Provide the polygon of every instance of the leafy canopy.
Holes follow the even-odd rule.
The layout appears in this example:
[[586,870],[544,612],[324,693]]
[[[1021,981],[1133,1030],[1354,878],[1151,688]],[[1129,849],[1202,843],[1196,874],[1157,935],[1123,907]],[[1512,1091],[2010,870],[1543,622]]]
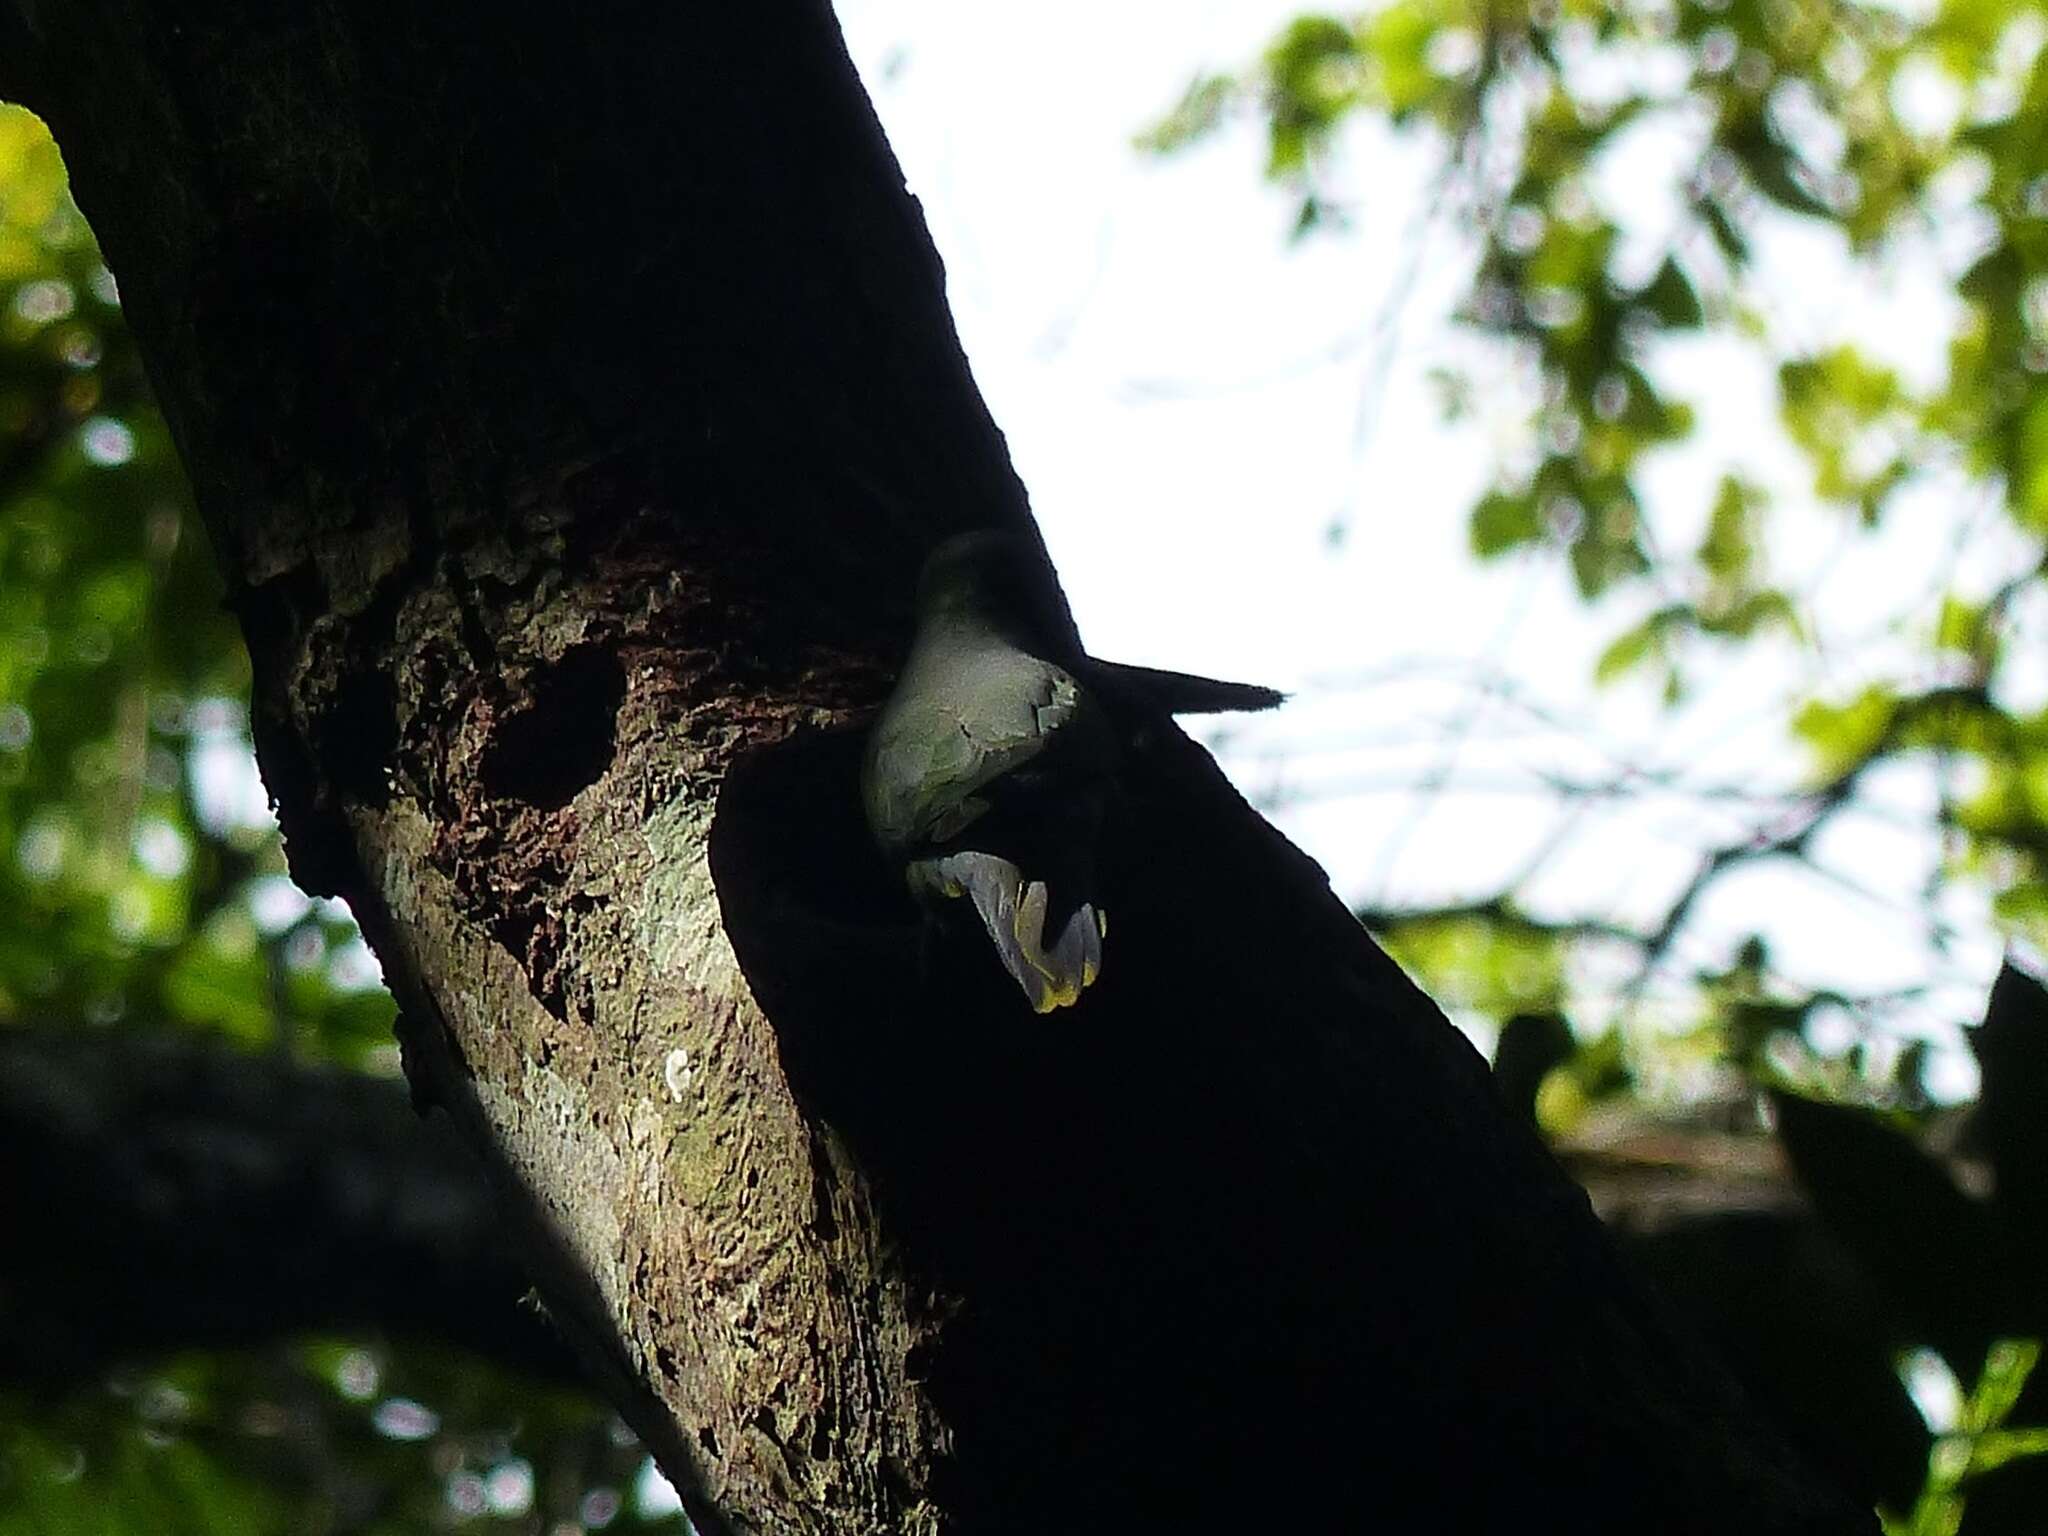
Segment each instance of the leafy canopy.
[[[1573,958],[1594,945],[1631,950],[1640,975],[1664,964],[1707,888],[1760,859],[1805,858],[1828,824],[1863,805],[1872,779],[1900,763],[1935,767],[1947,878],[1985,890],[2010,937],[2048,945],[2048,297],[2048,11],[2011,0],[1934,0],[1911,6],[1842,0],[1399,0],[1355,14],[1297,17],[1244,72],[1202,77],[1142,142],[1176,152],[1229,121],[1251,117],[1266,135],[1268,177],[1296,196],[1301,237],[1343,230],[1358,213],[1333,192],[1351,124],[1374,116],[1435,147],[1440,205],[1467,230],[1473,260],[1457,324],[1492,347],[1499,373],[1441,378],[1453,415],[1518,370],[1535,378],[1526,422],[1467,516],[1472,554],[1483,563],[1515,555],[1560,560],[1580,598],[1614,627],[1594,670],[1601,686],[1647,678],[1676,707],[1703,665],[1767,647],[1808,655],[1812,682],[1783,718],[1810,771],[1803,791],[1772,800],[1749,833],[1709,852],[1663,922],[1631,930],[1589,916],[1531,916],[1515,885],[1447,915],[1426,911],[1374,914],[1395,946],[1453,999],[1478,975],[1486,1013],[1569,1009]],[[1810,620],[1813,595],[1783,581],[1794,511],[1832,511],[1842,563],[1901,519],[1948,519],[1953,559],[1930,573],[1926,599],[1889,616],[1881,663],[1844,668]],[[1946,353],[1903,368],[1873,336],[1818,336],[1787,284],[1786,248],[1802,241],[1831,253],[1823,265],[1879,287],[1902,267],[1934,268],[1944,286]],[[1821,999],[1784,988],[1760,951],[1752,978],[1695,976],[1701,1020],[1751,1069],[1821,1073],[1799,1031]],[[1781,444],[1728,443],[1702,434],[1687,363],[1706,344],[1735,352],[1775,388]],[[1657,466],[1680,460],[1711,488],[1703,532],[1658,499]],[[1804,468],[1795,509],[1755,466],[1782,449]],[[1752,1029],[1760,1007],[1778,1010],[1777,1028]]]

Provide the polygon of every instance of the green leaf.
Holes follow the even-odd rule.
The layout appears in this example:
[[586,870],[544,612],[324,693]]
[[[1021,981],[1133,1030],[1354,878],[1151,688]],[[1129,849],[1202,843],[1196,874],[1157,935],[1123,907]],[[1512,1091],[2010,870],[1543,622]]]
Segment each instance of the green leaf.
[[1296,18],[1269,49],[1265,61],[1265,99],[1270,121],[1267,175],[1277,180],[1297,177],[1307,169],[1310,154],[1319,148],[1336,122],[1360,100],[1362,72],[1358,38],[1348,23],[1334,17],[1309,15]]
[[1466,912],[1409,920],[1379,930],[1386,949],[1451,1006],[1472,1009],[1502,1021],[1515,1013],[1557,1012],[1563,983],[1564,938],[1505,906],[1485,912]]
[[1605,687],[1644,663],[1657,653],[1663,632],[1660,614],[1654,614],[1619,634],[1603,651],[1595,664],[1594,675],[1597,684]]
[[1994,1341],[1987,1350],[1976,1384],[1964,1405],[1958,1428],[1966,1434],[1981,1435],[2004,1425],[2010,1417],[2041,1354],[2040,1342],[2035,1339],[2002,1338]]
[[2037,943],[2048,936],[2048,880],[2027,880],[2012,885],[1996,893],[1993,899],[1993,911],[1999,921]]
[[164,976],[164,1001],[177,1017],[191,1024],[209,1026],[252,1045],[265,1043],[274,1036],[275,1020],[268,959],[258,947],[246,917],[231,913],[216,917],[201,940],[183,949]]
[[2019,432],[2012,467],[2015,510],[2020,521],[2035,532],[2048,532],[2048,390],[2037,390],[2025,415]]
[[1793,732],[1810,747],[1824,776],[1832,779],[1860,765],[1882,745],[1893,728],[1898,709],[1898,698],[1882,684],[1872,684],[1846,703],[1837,706],[1815,699],[1801,708],[1793,720]]
[[1642,574],[1650,564],[1637,540],[1635,510],[1627,500],[1604,504],[1597,516],[1588,518],[1585,527],[1569,546],[1569,563],[1580,595],[1588,600],[1599,596],[1619,581]]
[[1970,1463],[1971,1475],[1977,1475],[1988,1472],[2015,1460],[2048,1455],[2048,1426],[2023,1429],[2001,1429],[1985,1431],[1977,1437]]
[[1763,499],[1761,491],[1732,474],[1722,478],[1710,515],[1708,529],[1696,556],[1709,575],[1737,580],[1746,575],[1755,558],[1753,535],[1755,514]]
[[1937,649],[1979,657],[1986,639],[1985,620],[1987,611],[1983,605],[1970,603],[1952,594],[1945,594],[1942,600],[1935,628],[1934,643]]
[[1702,626],[1707,632],[1734,639],[1747,639],[1768,628],[1781,628],[1796,638],[1804,633],[1793,600],[1781,590],[1765,589],[1746,593],[1724,608],[1718,608],[1710,615],[1702,610]]
[[1236,80],[1226,75],[1201,75],[1191,82],[1176,105],[1164,117],[1135,136],[1134,144],[1141,152],[1163,155],[1186,147],[1216,129],[1237,88]]
[[1428,103],[1442,88],[1442,83],[1428,64],[1428,51],[1440,27],[1440,11],[1416,0],[1399,0],[1366,23],[1365,42],[1373,67],[1371,80],[1373,94],[1395,122],[1400,122]]
[[1673,257],[1667,256],[1651,282],[1633,295],[1634,301],[1650,311],[1668,329],[1686,329],[1701,326],[1705,317],[1703,307],[1693,286]]
[[1472,511],[1470,522],[1470,544],[1474,554],[1482,560],[1495,558],[1510,551],[1541,541],[1546,530],[1532,494],[1495,492],[1482,498]]

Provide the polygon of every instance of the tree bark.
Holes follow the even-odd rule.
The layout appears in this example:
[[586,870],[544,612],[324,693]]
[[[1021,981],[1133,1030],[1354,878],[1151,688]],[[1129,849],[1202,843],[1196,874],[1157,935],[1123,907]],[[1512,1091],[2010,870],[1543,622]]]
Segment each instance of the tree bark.
[[490,1161],[549,1305],[709,1530],[888,1532],[1159,1529],[1216,1517],[1321,1529],[1851,1531],[1873,1523],[1801,1471],[1619,1270],[1583,1198],[1495,1097],[1481,1061],[1367,938],[1314,867],[1246,808],[1199,749],[1164,725],[1133,744],[1104,880],[1112,931],[1103,981],[1071,1015],[1036,1021],[980,954],[920,956],[912,911],[863,838],[853,788],[858,733],[903,648],[921,553],[964,526],[1029,524],[1025,501],[953,337],[937,260],[823,4],[505,6],[15,0],[0,81],[50,120],[113,269],[222,561],[255,663],[257,745],[301,884],[351,901],[401,1002],[408,1074]]

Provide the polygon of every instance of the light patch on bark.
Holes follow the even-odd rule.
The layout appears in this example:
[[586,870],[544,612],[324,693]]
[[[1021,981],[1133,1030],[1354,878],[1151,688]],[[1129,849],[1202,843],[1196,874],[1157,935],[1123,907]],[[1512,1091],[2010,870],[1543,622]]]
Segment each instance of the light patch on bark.
[[641,893],[629,906],[637,915],[650,980],[679,982],[694,991],[714,997],[738,997],[745,991],[738,964],[723,928],[718,898],[708,861],[711,803],[686,793],[671,800],[648,816],[642,832],[650,862]]
[[672,1100],[680,1104],[686,1099],[693,1076],[689,1053],[682,1046],[669,1051],[664,1063],[663,1080]]
[[[469,1081],[475,1102],[524,1186],[542,1194],[550,1227],[591,1278],[608,1307],[622,1312],[630,1281],[623,1262],[623,1229],[607,1193],[626,1183],[626,1161],[606,1135],[583,1087],[527,1057],[517,1075],[477,1070]],[[401,800],[380,817],[359,817],[360,841],[392,915],[407,977],[434,975],[447,979],[431,993],[445,1026],[466,1055],[502,1036],[516,1042],[544,1038],[554,1022],[533,998],[522,970],[500,946],[457,917],[454,893],[426,857],[431,829],[425,818]]]

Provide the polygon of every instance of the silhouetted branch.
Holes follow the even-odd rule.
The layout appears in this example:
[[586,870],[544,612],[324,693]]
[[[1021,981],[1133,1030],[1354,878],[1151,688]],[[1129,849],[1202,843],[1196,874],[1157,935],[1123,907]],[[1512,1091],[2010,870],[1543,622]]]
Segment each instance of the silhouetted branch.
[[292,1333],[366,1328],[455,1342],[512,1365],[563,1376],[570,1361],[538,1312],[520,1303],[528,1284],[505,1245],[488,1190],[471,1156],[439,1125],[415,1116],[402,1082],[295,1066],[183,1035],[41,1027],[0,1031],[0,1342],[0,1380],[66,1380],[120,1361],[194,1346],[252,1344]]

